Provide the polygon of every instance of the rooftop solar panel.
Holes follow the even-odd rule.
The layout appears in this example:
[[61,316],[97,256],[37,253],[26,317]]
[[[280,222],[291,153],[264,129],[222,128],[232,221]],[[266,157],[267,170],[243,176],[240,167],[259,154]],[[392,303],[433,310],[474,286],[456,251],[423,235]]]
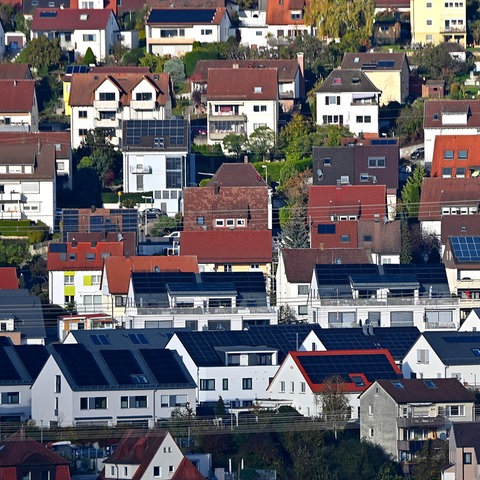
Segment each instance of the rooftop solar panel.
[[174,119],[172,120],[130,120],[124,122],[124,137],[126,146],[141,146],[143,137],[147,137],[168,139],[168,145],[180,147],[186,146],[187,130],[188,126],[186,121],[182,119]]
[[131,385],[139,382],[134,380],[140,375],[143,375],[144,373],[133,354],[130,350],[101,350],[100,353],[119,385]]
[[181,366],[181,361],[179,364],[179,358],[176,353],[177,352],[161,349],[140,349],[141,354],[159,384],[167,386],[182,385],[189,385],[191,382],[189,377],[185,370]]
[[17,353],[31,378],[36,380],[36,378],[45,364],[47,360],[49,355],[47,349],[42,345],[21,345],[13,347]]
[[215,9],[153,9],[150,14],[147,23],[177,23],[181,24],[190,23],[211,23],[215,15],[216,11]]
[[480,263],[480,237],[474,236],[455,236],[450,238],[451,245],[452,247],[453,253],[457,261],[467,263]]
[[0,381],[20,381],[21,377],[14,366],[7,353],[5,348],[0,347]]

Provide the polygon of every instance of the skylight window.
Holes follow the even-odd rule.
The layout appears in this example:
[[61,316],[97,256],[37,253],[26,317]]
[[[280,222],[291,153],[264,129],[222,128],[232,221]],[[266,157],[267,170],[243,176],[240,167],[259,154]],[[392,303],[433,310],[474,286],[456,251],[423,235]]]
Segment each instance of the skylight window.
[[361,376],[357,375],[351,375],[350,377],[352,381],[355,385],[357,387],[361,387],[365,386],[365,384],[364,380]]
[[81,14],[80,16],[80,20],[82,21],[86,21],[88,18],[88,14]]
[[480,348],[472,348],[472,352],[475,356],[480,357]]
[[398,381],[393,381],[392,384],[395,388],[400,390],[405,388],[404,387],[404,386],[402,382]]
[[437,388],[437,386],[433,380],[424,380],[424,385],[425,383],[426,387],[430,389]]
[[254,87],[254,93],[259,94],[257,93],[262,93],[262,88],[261,86],[258,86]]

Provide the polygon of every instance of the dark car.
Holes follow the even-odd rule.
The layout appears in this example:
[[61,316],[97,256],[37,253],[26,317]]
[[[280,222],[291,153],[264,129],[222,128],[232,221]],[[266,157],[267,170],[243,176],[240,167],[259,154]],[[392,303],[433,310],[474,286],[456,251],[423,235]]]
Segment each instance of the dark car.
[[411,153],[410,158],[413,160],[417,160],[424,159],[424,147],[420,147],[416,149]]
[[149,219],[158,218],[167,214],[161,210],[157,208],[148,208],[141,212],[142,217],[145,218]]

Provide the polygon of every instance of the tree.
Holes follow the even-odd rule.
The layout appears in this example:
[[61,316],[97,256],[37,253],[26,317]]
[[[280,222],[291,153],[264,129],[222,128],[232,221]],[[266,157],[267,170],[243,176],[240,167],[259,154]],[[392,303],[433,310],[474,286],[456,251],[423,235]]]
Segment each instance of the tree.
[[338,430],[343,430],[350,416],[350,406],[348,398],[345,392],[345,386],[343,378],[339,376],[333,376],[324,380],[322,393],[317,394],[316,400],[321,406],[321,417],[331,428],[334,432],[336,439]]
[[425,173],[423,166],[419,165],[413,170],[412,176],[411,174],[402,190],[401,194],[402,202],[408,213],[409,219],[417,219],[419,210],[422,184]]
[[411,480],[438,480],[441,476],[442,469],[447,466],[449,460],[448,453],[448,441],[436,440],[435,441],[427,440],[421,452],[415,457],[415,464],[410,475]]
[[406,145],[419,140],[423,139],[424,132],[423,131],[423,117],[424,99],[416,99],[412,105],[408,105],[400,111],[395,123],[396,125],[396,134],[400,139],[400,145]]
[[95,65],[97,64],[97,60],[91,48],[92,47],[88,47],[83,58],[82,64],[85,65],[91,65],[91,64]]
[[180,226],[180,220],[176,217],[172,217],[164,215],[158,218],[158,221],[154,224],[150,230],[151,236],[162,236],[173,230],[174,230]]
[[225,136],[223,140],[223,146],[225,151],[232,153],[239,159],[241,155],[244,150],[247,140],[245,136],[241,134],[230,133]]
[[298,320],[294,308],[287,304],[288,305],[281,305],[278,310],[278,314],[277,316],[279,325],[280,324],[293,324],[298,323]]
[[175,86],[176,86],[180,83],[185,80],[185,67],[183,61],[178,58],[171,58],[164,63],[163,70],[165,73],[169,73]]
[[148,67],[152,72],[157,72],[159,73],[163,71],[164,65],[169,58],[165,56],[161,56],[149,53],[147,53],[139,59],[139,65],[144,67]]
[[57,67],[60,62],[62,53],[58,37],[51,42],[44,34],[39,37],[32,39],[16,58],[16,63],[28,63],[38,72],[40,76],[45,76],[50,69]]
[[400,260],[400,264],[410,264],[412,261],[412,252],[410,236],[410,231],[408,226],[408,222],[405,220],[401,220],[401,243]]
[[273,152],[276,144],[276,137],[275,132],[266,126],[260,126],[251,134],[248,140],[247,148],[254,156],[256,160],[260,161],[265,160],[265,157]]
[[[282,227],[281,240],[284,248],[308,248],[310,245],[310,241],[308,228],[306,220],[306,208],[300,205],[295,205],[293,206],[282,207],[280,214]],[[284,217],[288,215],[287,220]],[[287,215],[283,214],[288,211]]]
[[13,266],[18,267],[26,263],[30,260],[31,255],[30,255],[27,241],[15,240],[16,241],[5,239],[0,241],[0,266]]
[[215,408],[215,416],[218,417],[222,417],[226,415],[226,410],[224,402],[222,396],[219,396]]

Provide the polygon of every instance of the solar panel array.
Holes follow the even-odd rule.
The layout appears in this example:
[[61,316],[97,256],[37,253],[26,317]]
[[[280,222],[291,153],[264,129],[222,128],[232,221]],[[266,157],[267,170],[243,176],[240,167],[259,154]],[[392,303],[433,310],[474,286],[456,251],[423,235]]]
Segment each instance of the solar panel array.
[[132,378],[132,375],[138,375],[144,373],[142,369],[131,351],[127,350],[110,350],[101,350],[100,353],[114,377],[119,385],[130,385],[135,383]]
[[480,236],[452,236],[450,240],[454,256],[460,262],[480,263]]
[[91,353],[83,345],[77,344],[53,344],[52,346],[57,353],[67,369],[76,385],[85,387],[92,386],[107,386],[109,384]]
[[383,138],[379,139],[372,139],[371,141],[371,145],[395,145],[397,144],[397,140],[393,138]]
[[181,384],[186,385],[190,385],[190,381],[189,376],[183,368],[175,351],[159,349],[140,349],[141,354],[155,378],[158,384],[163,385],[176,385]]
[[150,14],[147,23],[177,23],[181,24],[190,23],[206,23],[210,24],[215,16],[216,10],[214,9],[153,9]]
[[322,355],[300,356],[298,358],[300,363],[305,370],[311,381],[316,384],[321,384],[327,379],[336,376],[341,376],[345,382],[351,383],[350,374],[364,374],[368,381],[372,382],[381,379],[397,379],[399,377],[385,355],[379,354],[373,354],[343,355]]
[[124,146],[142,146],[142,138],[147,137],[168,139],[169,146],[177,146],[179,147],[186,146],[187,138],[187,122],[182,119],[173,119],[171,120],[129,120],[124,122]]
[[350,281],[349,276],[354,275],[363,275],[374,276],[378,275],[378,266],[371,264],[319,264],[315,266],[317,279],[320,287],[325,286],[332,286],[337,287],[344,286],[350,288]]
[[14,347],[18,355],[26,369],[29,375],[32,379],[36,378],[45,364],[47,360],[49,355],[47,349],[42,345],[20,345]]
[[89,71],[89,67],[86,65],[67,65],[65,73],[67,74],[82,73],[86,73]]
[[4,348],[0,348],[0,381],[20,381],[21,378],[15,367]]

